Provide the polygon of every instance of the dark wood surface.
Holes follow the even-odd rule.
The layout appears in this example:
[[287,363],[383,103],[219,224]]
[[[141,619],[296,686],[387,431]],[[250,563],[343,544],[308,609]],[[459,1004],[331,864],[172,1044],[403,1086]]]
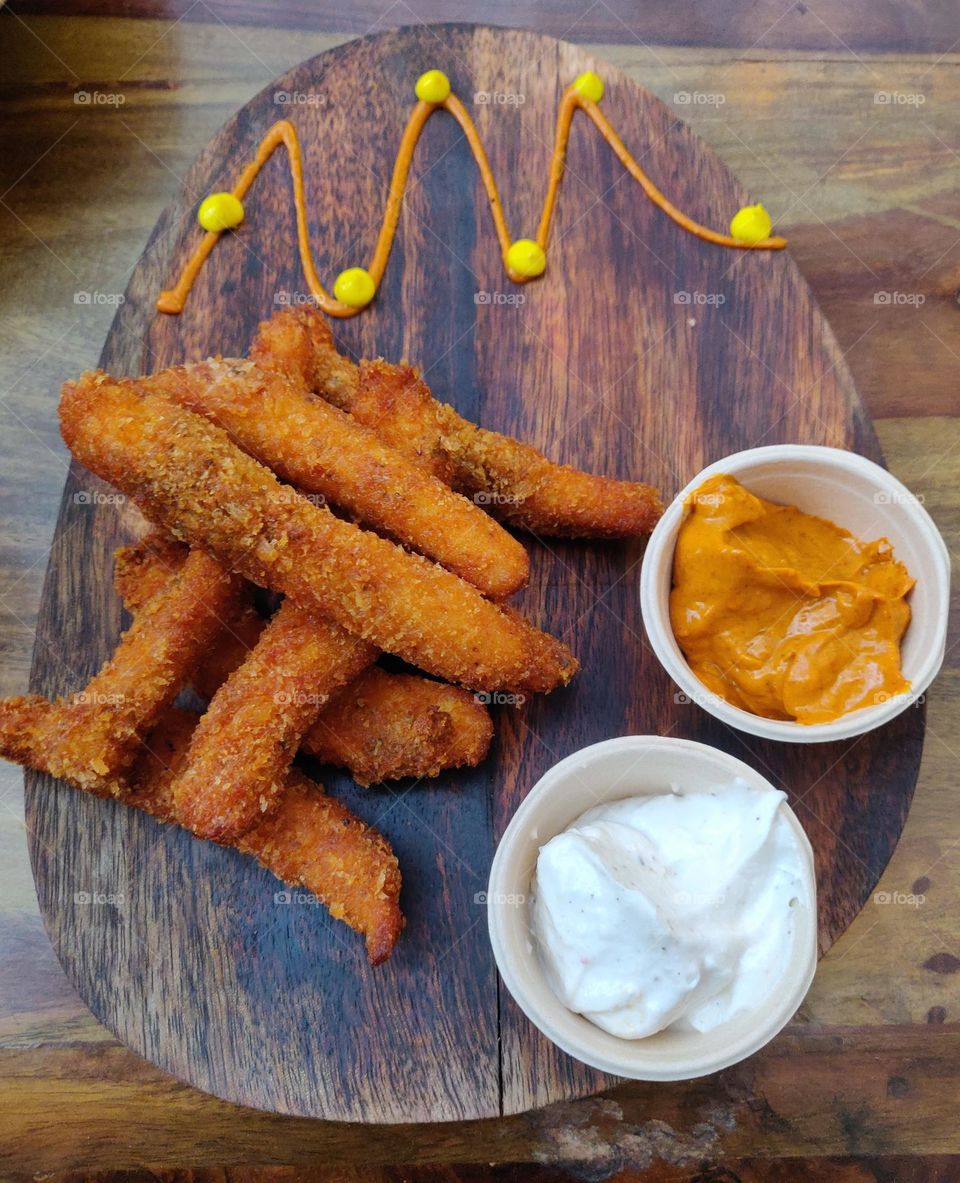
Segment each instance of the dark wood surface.
[[[359,1121],[442,1121],[513,1113],[594,1092],[612,1082],[570,1060],[537,1035],[498,986],[479,903],[494,843],[519,801],[544,769],[579,746],[613,735],[656,731],[705,740],[740,755],[788,790],[817,850],[822,947],[828,948],[855,916],[885,867],[906,816],[922,748],[923,708],[853,744],[794,748],[737,736],[675,696],[643,639],[636,597],[641,546],[535,545],[534,577],[522,600],[525,612],[572,643],[585,669],[571,688],[501,716],[496,751],[483,768],[431,786],[361,794],[340,777],[326,783],[392,839],[404,867],[409,925],[394,960],[375,972],[363,966],[357,946],[306,906],[276,904],[277,883],[242,859],[128,812],[30,779],[26,811],[39,896],[50,936],[69,976],[99,1018],[133,1048],[174,1075],[231,1100],[283,1112]],[[474,165],[451,120],[433,119],[421,147],[395,253],[376,304],[361,317],[335,326],[342,346],[353,355],[407,356],[421,363],[436,393],[479,422],[527,438],[558,458],[619,476],[649,479],[671,494],[705,463],[743,447],[790,440],[846,446],[876,458],[880,451],[839,349],[789,254],[733,254],[689,238],[643,199],[584,120],[574,128],[548,273],[519,306],[476,303],[477,292],[512,291],[502,275]],[[658,99],[577,48],[525,33],[451,27],[383,35],[334,50],[273,83],[225,126],[201,157],[150,239],[103,352],[105,367],[129,374],[213,352],[238,353],[281,293],[304,291],[295,252],[286,161],[275,155],[250,197],[244,230],[220,243],[182,317],[157,317],[152,306],[197,241],[192,212],[203,194],[228,185],[280,110],[295,119],[305,142],[314,241],[324,277],[369,256],[413,82],[423,68],[440,65],[467,99],[479,90],[524,94],[521,106],[478,105],[477,115],[516,236],[531,232],[539,209],[557,99],[564,84],[588,66],[600,69],[609,84],[604,108],[674,201],[694,216],[721,228],[747,197],[720,162]],[[76,471],[68,482],[39,620],[33,686],[49,694],[77,689],[111,649],[121,621],[110,586],[110,553],[130,526],[122,507],[84,504],[75,495],[98,486]],[[277,105],[276,91],[325,96],[319,104]],[[111,910],[78,902],[77,891],[121,897]],[[720,306],[678,304],[682,292],[724,295]]]
[[[960,1158],[936,1155],[924,1160],[900,1156],[877,1156],[868,1158],[835,1157],[770,1160],[741,1158],[727,1161],[700,1161],[676,1166],[651,1157],[649,1168],[627,1166],[605,1176],[609,1183],[954,1183],[960,1170]],[[493,1165],[394,1167],[315,1168],[267,1167],[252,1170],[188,1169],[163,1172],[163,1183],[584,1183],[584,1172],[575,1166],[533,1165],[518,1163],[500,1163]],[[43,1183],[153,1183],[157,1176],[147,1171],[85,1171],[47,1174]]]
[[785,48],[844,54],[867,51],[948,53],[957,46],[956,8],[947,0],[905,4],[904,0],[819,0],[814,4],[785,0],[704,0],[680,5],[669,0],[557,0],[489,0],[480,11],[472,0],[355,0],[347,5],[339,0],[145,0],[12,0],[11,10],[25,14],[61,14],[184,20],[194,22],[225,21],[241,24],[343,32],[358,35],[439,21],[482,19],[492,25],[533,29],[572,41],[640,46],[661,44],[729,47],[754,52]]

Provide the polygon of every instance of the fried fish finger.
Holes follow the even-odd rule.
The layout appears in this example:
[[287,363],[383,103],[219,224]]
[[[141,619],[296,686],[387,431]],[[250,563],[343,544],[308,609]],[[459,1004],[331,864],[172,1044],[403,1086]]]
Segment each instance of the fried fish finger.
[[114,553],[114,587],[123,604],[131,614],[135,614],[169,583],[171,577],[181,570],[189,553],[189,547],[161,531],[152,531],[134,543],[118,548]]
[[[288,771],[275,812],[230,845],[252,856],[287,885],[305,888],[324,903],[332,915],[365,936],[369,961],[375,966],[388,958],[405,924],[399,905],[401,874],[396,856],[386,839],[333,798],[325,794],[321,786],[294,770]],[[173,787],[186,762],[195,717],[172,709],[144,746],[143,755],[133,774],[137,788],[131,802],[164,819],[184,825],[176,811]]]
[[357,783],[366,786],[391,779],[436,777],[445,768],[477,765],[486,756],[494,730],[488,711],[466,690],[412,675],[390,674],[374,666],[359,677],[328,706],[301,742],[303,750],[322,762],[347,768]]
[[137,381],[143,389],[163,394],[224,428],[239,447],[275,471],[281,479],[347,511],[359,524],[376,529],[448,568],[493,598],[505,598],[527,584],[529,563],[525,548],[477,506],[383,443],[376,433],[335,407],[312,395],[305,385],[242,360],[211,359],[204,362],[165,370]]
[[134,759],[139,742],[183,686],[239,602],[242,582],[201,551],[190,552],[182,567],[145,606],[121,640],[113,656],[82,691],[58,703],[45,717],[47,761],[53,775],[74,780],[90,790],[105,791],[115,786]]
[[378,657],[376,648],[290,600],[285,600],[241,665],[216,692],[194,732],[184,766],[171,787],[177,818],[197,835],[217,841],[236,839],[273,811],[285,786],[285,778],[302,738],[334,692],[341,690]]
[[[398,862],[386,839],[301,775],[291,771],[274,814],[232,845],[253,857],[290,887],[301,887],[323,901],[332,915],[365,937],[368,958],[374,966],[389,957],[404,924],[399,905],[401,878]],[[129,776],[131,788],[123,800],[163,821],[178,822],[170,787],[183,763],[196,718],[169,707],[138,754]],[[45,744],[57,706],[38,696],[0,700],[0,756],[54,776]],[[66,777],[77,788],[88,790],[89,778]]]
[[[358,783],[368,785],[392,779],[434,777],[447,768],[476,765],[486,756],[494,730],[486,707],[467,691],[415,675],[392,674],[373,666],[353,681],[328,704],[302,740],[301,749],[323,762],[347,769]],[[117,551],[115,582],[128,610],[134,611],[159,589],[188,554],[188,548],[156,534]],[[246,658],[267,623],[247,604],[230,624],[191,679],[196,690],[208,700]],[[254,627],[245,633],[247,618],[243,613],[251,615]]]
[[313,390],[344,411],[350,411],[355,397],[358,377],[356,364],[336,351],[329,325],[325,317],[316,310],[305,307],[293,307],[279,310],[268,320],[261,323],[250,348],[250,359],[264,369],[280,372]]
[[[126,609],[134,614],[158,592],[184,563],[190,548],[160,532],[154,532],[136,543],[116,549],[114,556],[114,586]],[[192,673],[190,682],[197,694],[208,702],[254,647],[265,625],[264,619],[251,602],[252,589],[248,583],[240,603],[227,618],[220,632],[213,641],[203,660]]]
[[60,407],[61,433],[78,459],[136,501],[147,516],[181,539],[205,548],[231,570],[330,616],[339,626],[441,678],[476,689],[547,691],[570,680],[578,662],[563,644],[483,598],[477,590],[443,568],[335,517],[328,509],[310,503],[235,446],[223,430],[160,395],[140,394],[133,384],[118,385],[95,373],[64,385]]
[[260,326],[250,353],[261,367],[297,375],[313,389],[378,433],[384,441],[431,473],[482,504],[508,524],[545,536],[617,538],[648,534],[663,511],[657,491],[647,485],[598,476],[551,462],[535,449],[512,438],[477,427],[458,415],[451,406],[436,401],[415,369],[375,360],[358,366],[336,353],[327,321],[317,309],[284,309]]

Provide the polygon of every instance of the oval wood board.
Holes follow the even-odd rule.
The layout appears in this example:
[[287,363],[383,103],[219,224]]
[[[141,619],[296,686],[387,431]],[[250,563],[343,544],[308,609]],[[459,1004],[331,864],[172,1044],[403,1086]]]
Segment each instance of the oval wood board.
[[[390,837],[401,861],[408,926],[390,963],[371,971],[356,937],[314,905],[276,902],[280,885],[251,861],[128,810],[28,776],[27,810],[38,895],[52,941],[71,980],[99,1018],[129,1046],[179,1077],[224,1098],[269,1110],[369,1122],[467,1119],[509,1113],[597,1091],[612,1081],[570,1059],[539,1037],[498,984],[481,900],[495,843],[520,800],[548,766],[582,745],[627,733],[662,733],[702,740],[741,756],[788,791],[817,851],[822,948],[834,942],[868,898],[898,839],[914,787],[925,728],[922,707],[857,742],[823,746],[781,746],[733,733],[676,695],[642,636],[637,589],[643,544],[531,543],[533,576],[521,602],[526,614],[573,645],[584,666],[571,688],[499,713],[495,751],[477,771],[363,792],[342,775],[323,773],[324,784]],[[676,227],[643,197],[584,118],[575,119],[547,275],[522,290],[505,281],[475,165],[454,121],[439,113],[425,129],[386,280],[372,308],[334,328],[346,352],[419,362],[436,394],[473,420],[532,442],[553,457],[591,470],[656,483],[669,497],[708,461],[749,446],[795,440],[847,447],[879,460],[878,445],[840,351],[788,253],[734,252],[704,244]],[[670,199],[698,220],[721,229],[748,196],[714,155],[654,96],[576,47],[523,32],[439,25],[352,42],[303,64],[252,100],[211,142],[152,235],[103,350],[102,365],[117,374],[134,374],[214,353],[244,353],[255,327],[287,295],[306,291],[296,253],[287,160],[277,152],[255,185],[242,231],[219,242],[180,318],[154,314],[155,295],[172,281],[198,239],[194,210],[204,194],[229,187],[266,129],[282,114],[294,119],[304,141],[312,237],[323,277],[368,259],[382,212],[390,169],[420,71],[441,67],[475,112],[517,238],[537,225],[560,91],[582,70],[596,67],[606,79],[605,111]],[[123,621],[112,587],[112,550],[133,531],[134,512],[79,493],[105,490],[80,470],[67,483],[38,626],[33,689],[51,695],[77,690],[112,651]],[[479,292],[522,296],[523,303],[481,302]],[[510,104],[474,100],[480,92],[524,97]],[[278,104],[276,92],[318,98]],[[698,303],[696,293],[724,296],[723,302]]]

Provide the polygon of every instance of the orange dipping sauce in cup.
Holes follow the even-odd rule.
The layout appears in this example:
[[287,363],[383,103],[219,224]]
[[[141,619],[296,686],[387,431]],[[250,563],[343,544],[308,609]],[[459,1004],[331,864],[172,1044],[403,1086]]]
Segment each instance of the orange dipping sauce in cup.
[[910,688],[900,670],[900,644],[911,617],[907,596],[915,582],[885,539],[864,543],[833,522],[755,497],[732,476],[718,474],[705,481],[687,500],[675,551],[669,613],[675,637],[691,668],[708,689],[739,708],[767,718],[813,724],[832,721],[854,710],[874,706]]

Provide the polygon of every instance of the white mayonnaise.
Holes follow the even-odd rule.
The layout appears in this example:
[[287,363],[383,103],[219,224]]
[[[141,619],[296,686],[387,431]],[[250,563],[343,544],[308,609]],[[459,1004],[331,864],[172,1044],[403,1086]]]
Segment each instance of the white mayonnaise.
[[533,923],[548,981],[563,1004],[616,1036],[635,1040],[669,1027],[706,1032],[738,1013],[761,1005],[771,996],[789,960],[795,936],[794,910],[799,903],[809,908],[801,848],[780,805],[786,795],[776,790],[760,790],[739,779],[710,791],[634,797],[594,807],[541,848],[533,884]]

